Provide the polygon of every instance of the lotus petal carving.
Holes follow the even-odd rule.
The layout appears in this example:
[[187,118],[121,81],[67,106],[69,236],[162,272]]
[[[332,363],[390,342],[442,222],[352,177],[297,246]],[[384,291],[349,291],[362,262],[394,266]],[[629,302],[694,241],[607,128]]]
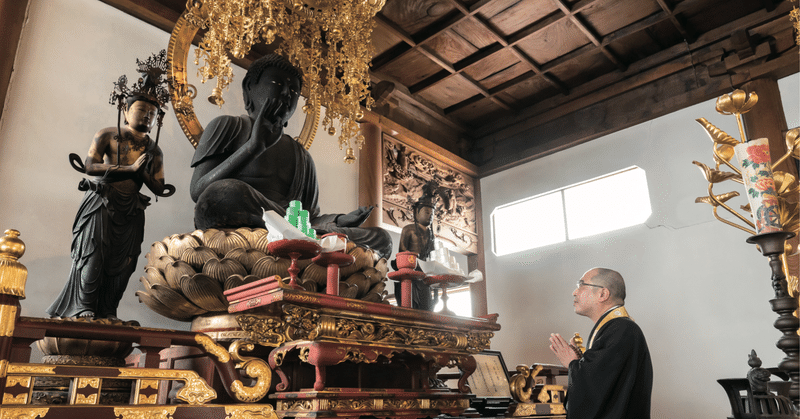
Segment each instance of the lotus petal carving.
[[210,312],[221,311],[226,311],[228,307],[227,300],[224,295],[222,287],[219,281],[204,274],[199,273],[192,276],[185,275],[180,279],[181,290],[188,300],[199,307]]
[[249,248],[249,243],[245,237],[236,231],[222,230],[210,237],[206,237],[207,239],[205,245],[213,249],[221,256],[223,256],[233,249],[238,248]]
[[167,250],[167,246],[162,242],[154,242],[151,246],[150,251],[147,253],[146,258],[149,265],[155,265],[159,258],[168,254]]
[[370,287],[380,282],[384,279],[385,275],[381,273],[378,269],[374,268],[365,268],[362,272],[368,280]]
[[164,240],[167,247],[168,254],[174,258],[179,259],[181,254],[188,248],[200,246],[202,244],[200,240],[191,234],[175,234]]
[[351,254],[355,259],[354,263],[348,266],[342,267],[340,271],[340,277],[345,278],[357,272],[365,267],[372,267],[374,264],[371,250],[360,247],[355,247],[346,253]]
[[269,255],[268,247],[269,241],[266,234],[257,239],[257,241],[253,243],[251,242],[254,248],[265,253],[265,254]]
[[255,245],[261,237],[265,237],[268,233],[267,229],[259,228],[254,228],[242,227],[235,230],[238,233],[244,237],[248,242],[250,246],[248,247],[255,247]]
[[[370,287],[369,280],[363,272],[358,272],[349,276],[344,282],[350,285],[355,285],[357,290],[355,297],[348,297],[351,298],[358,298],[362,297],[366,294]],[[341,284],[340,286],[340,296],[341,294]]]
[[180,257],[180,260],[185,261],[197,271],[202,271],[204,265],[212,259],[216,259],[219,257],[214,250],[205,246],[200,246],[192,248],[186,248]]
[[253,282],[254,282],[262,278],[254,275],[248,275],[243,277],[242,275],[232,275],[226,279],[224,283],[224,290],[226,291],[233,288]]
[[166,266],[165,273],[165,278],[167,282],[172,289],[180,289],[180,278],[185,275],[193,276],[196,272],[188,263],[181,260],[178,260]]
[[339,296],[344,298],[348,298],[355,299],[358,293],[359,289],[358,285],[351,284],[344,282],[340,282],[339,289]]
[[166,255],[161,257],[152,265],[156,268],[162,272],[165,272],[167,266],[175,262],[177,260],[176,259],[168,255]]
[[230,275],[247,275],[247,271],[241,263],[233,259],[223,258],[222,260],[214,259],[209,260],[203,267],[202,272],[206,275],[214,279],[220,283],[224,282]]
[[374,268],[380,272],[382,278],[386,278],[389,271],[389,266],[388,262],[386,258],[382,258],[378,260],[374,266]]
[[302,288],[309,292],[317,292],[319,288],[317,283],[311,280],[302,280],[298,282]]
[[374,285],[364,296],[362,300],[374,302],[379,302],[383,301],[384,294],[386,293],[385,289],[386,285],[386,282],[382,281]]
[[256,262],[251,273],[260,278],[266,278],[274,275],[278,275],[282,278],[288,276],[288,269],[291,265],[291,261],[287,259],[280,259],[274,256],[268,255]]
[[188,312],[177,310],[172,307],[168,307],[160,301],[147,292],[139,290],[135,294],[139,299],[140,303],[144,303],[146,305],[152,310],[165,317],[180,321],[190,321],[195,315]]
[[161,271],[156,268],[152,266],[146,266],[144,275],[139,280],[147,284],[147,289],[154,284],[159,284],[163,286],[169,286],[164,277]]
[[208,243],[211,238],[215,235],[219,233],[219,229],[209,228],[211,229],[202,230],[198,229],[191,233],[191,234],[199,239],[202,244],[208,247],[207,243]]
[[312,281],[320,285],[324,286],[327,282],[327,268],[316,264],[311,264],[302,271],[300,278],[305,281],[305,280]]
[[242,248],[232,250],[225,255],[225,259],[232,259],[237,261],[243,265],[248,272],[252,271],[253,267],[258,260],[266,256],[266,253],[254,248],[246,249]]
[[161,302],[165,306],[178,313],[179,313],[179,317],[190,317],[202,314],[204,314],[206,311],[192,303],[181,294],[178,292],[170,288],[161,286],[157,284],[153,284],[150,293],[152,297]]

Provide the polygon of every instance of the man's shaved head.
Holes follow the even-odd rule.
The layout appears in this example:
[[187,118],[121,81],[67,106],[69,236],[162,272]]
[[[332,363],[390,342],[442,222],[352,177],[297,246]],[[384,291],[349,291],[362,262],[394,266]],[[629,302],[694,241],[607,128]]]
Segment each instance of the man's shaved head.
[[594,284],[600,285],[609,290],[611,300],[616,304],[623,304],[626,297],[625,283],[621,275],[616,271],[610,269],[597,267],[589,271],[593,273],[591,279]]

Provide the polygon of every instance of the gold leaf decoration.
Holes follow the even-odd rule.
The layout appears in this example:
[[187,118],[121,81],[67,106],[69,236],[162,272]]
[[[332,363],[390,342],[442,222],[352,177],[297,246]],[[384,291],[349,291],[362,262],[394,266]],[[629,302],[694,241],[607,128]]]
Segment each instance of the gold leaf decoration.
[[716,111],[723,115],[742,114],[747,113],[758,102],[758,97],[755,92],[747,93],[742,90],[738,89],[729,94],[725,94],[719,97],[716,102]]
[[700,118],[696,120],[706,131],[714,143],[727,145],[734,146],[740,143],[740,142],[715,126],[708,121],[704,118]]
[[208,261],[203,267],[202,272],[212,278],[221,283],[225,281],[229,276],[238,274],[243,276],[247,275],[247,271],[241,263],[233,259],[223,258],[222,260],[214,259]]

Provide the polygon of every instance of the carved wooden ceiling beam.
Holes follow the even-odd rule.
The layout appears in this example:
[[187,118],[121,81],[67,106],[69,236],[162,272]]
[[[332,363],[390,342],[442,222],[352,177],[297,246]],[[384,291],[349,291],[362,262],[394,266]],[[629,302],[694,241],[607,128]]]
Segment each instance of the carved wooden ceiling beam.
[[694,42],[695,38],[695,34],[681,22],[679,20],[673,10],[670,9],[669,5],[666,4],[665,0],[656,0],[656,1],[663,11],[668,14],[669,19],[673,25],[679,32],[684,39],[689,43]]
[[572,9],[562,0],[553,0],[557,6],[599,50],[613,63],[617,66],[620,71],[625,71],[627,66],[612,52],[607,47],[602,44],[602,41],[599,36],[595,34],[593,30],[577,16],[577,12]]

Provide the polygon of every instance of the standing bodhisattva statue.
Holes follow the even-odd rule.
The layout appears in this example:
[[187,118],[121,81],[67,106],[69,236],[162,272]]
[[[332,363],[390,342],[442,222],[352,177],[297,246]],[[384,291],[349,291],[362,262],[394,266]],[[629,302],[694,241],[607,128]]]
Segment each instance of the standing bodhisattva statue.
[[138,69],[142,76],[129,90],[127,86],[127,77],[121,76],[110,99],[124,116],[124,126],[111,127],[100,130],[93,139],[84,165],[76,154],[69,155],[74,169],[96,178],[82,180],[78,188],[85,193],[74,222],[71,249],[72,265],[68,281],[60,295],[46,311],[51,317],[65,317],[117,318],[117,308],[136,265],[141,249],[145,224],[144,212],[150,198],[138,192],[144,184],[157,196],[171,196],[175,190],[174,186],[165,184],[162,152],[158,145],[158,135],[154,142],[148,134],[157,122],[160,129],[164,112],[161,108],[170,100],[162,77],[166,70],[165,50],[143,62],[137,60]]

